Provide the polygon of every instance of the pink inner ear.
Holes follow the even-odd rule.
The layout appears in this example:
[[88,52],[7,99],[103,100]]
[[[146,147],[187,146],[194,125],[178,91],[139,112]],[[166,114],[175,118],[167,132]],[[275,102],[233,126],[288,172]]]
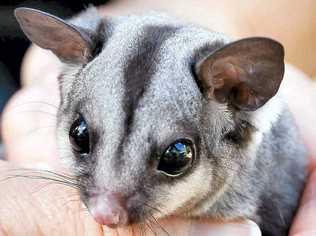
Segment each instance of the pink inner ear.
[[229,95],[234,87],[241,83],[241,75],[245,73],[241,68],[239,68],[233,64],[232,59],[233,58],[224,58],[216,61],[211,65],[209,78],[211,78],[210,81],[212,83],[211,87],[212,86],[214,94],[213,95],[218,101],[222,102],[226,102],[229,97]]
[[268,100],[276,94],[282,80],[284,71],[284,53],[283,48],[280,44],[273,40],[265,38],[247,38],[228,44],[212,53],[205,59],[198,63],[197,69],[198,78],[201,82],[208,99],[215,99],[220,102],[228,102],[241,110],[254,110],[265,104]]
[[[245,70],[237,65],[233,63],[234,58],[228,58],[230,57],[216,60],[210,70],[212,81],[212,96],[216,98],[220,102],[228,102],[229,100],[237,107],[241,109],[248,110],[254,110],[261,106],[264,101],[264,97],[261,96],[248,86],[252,81],[251,75],[247,74]],[[210,96],[211,94],[207,95]]]
[[221,74],[225,75],[225,78],[229,78],[232,80],[238,81],[239,74],[237,70],[238,69],[242,70],[236,66],[233,62],[233,58],[229,57],[225,58],[223,58],[218,60],[214,62],[211,69],[211,72],[214,76],[217,72],[217,74]]

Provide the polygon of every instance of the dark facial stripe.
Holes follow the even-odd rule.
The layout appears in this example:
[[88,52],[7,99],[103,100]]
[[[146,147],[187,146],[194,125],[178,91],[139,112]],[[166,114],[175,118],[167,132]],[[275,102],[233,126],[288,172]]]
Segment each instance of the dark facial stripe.
[[119,146],[117,154],[118,158],[122,154],[123,150],[123,146],[131,132],[133,126],[134,118],[134,114],[145,91],[149,84],[151,79],[156,71],[156,65],[158,62],[158,57],[161,47],[166,40],[172,37],[177,30],[177,27],[165,26],[149,26],[145,28],[143,36],[139,41],[139,44],[134,46],[138,48],[137,54],[132,56],[128,62],[126,67],[124,71],[125,83],[125,93],[123,103],[123,108],[126,115],[124,126],[124,134]]
[[108,20],[102,20],[99,24],[95,32],[93,32],[90,36],[91,41],[92,39],[93,45],[91,54],[92,58],[89,60],[91,60],[98,56],[102,50],[104,46],[108,42],[112,35],[114,30],[114,25]]

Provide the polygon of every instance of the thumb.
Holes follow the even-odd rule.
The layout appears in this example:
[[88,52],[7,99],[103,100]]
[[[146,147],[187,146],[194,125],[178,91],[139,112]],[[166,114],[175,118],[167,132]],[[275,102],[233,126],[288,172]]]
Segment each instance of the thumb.
[[241,236],[261,236],[261,232],[257,224],[256,225],[253,221],[247,220],[243,221],[234,222],[222,223],[197,223],[192,226],[191,230],[189,235],[213,236],[228,236],[232,235]]
[[111,229],[104,226],[104,231],[105,235],[139,235],[134,233],[136,232],[143,233],[151,235],[158,235],[193,236],[197,235],[202,236],[232,236],[230,235],[239,236],[262,236],[259,228],[254,222],[249,220],[234,222],[222,223],[205,221],[191,220],[176,218],[171,218],[169,219],[165,219],[160,221],[156,224],[132,226],[127,228],[115,229]]

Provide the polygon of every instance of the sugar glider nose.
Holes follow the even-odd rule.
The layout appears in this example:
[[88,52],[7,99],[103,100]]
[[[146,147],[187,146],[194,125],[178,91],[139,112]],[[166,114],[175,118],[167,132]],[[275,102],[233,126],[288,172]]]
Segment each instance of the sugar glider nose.
[[127,225],[128,221],[128,216],[123,198],[119,194],[113,193],[103,193],[101,194],[97,194],[91,197],[88,207],[91,214],[94,218],[99,224],[109,226],[107,227],[115,228],[121,226]]

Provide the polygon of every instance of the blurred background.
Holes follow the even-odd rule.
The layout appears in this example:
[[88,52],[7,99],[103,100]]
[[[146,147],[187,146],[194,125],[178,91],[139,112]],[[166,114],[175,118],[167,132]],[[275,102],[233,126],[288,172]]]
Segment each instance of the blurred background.
[[16,7],[30,7],[42,10],[47,11],[60,17],[67,17],[72,15],[75,13],[80,11],[89,6],[89,4],[98,5],[109,1],[101,0],[103,1],[92,0],[60,1],[51,1],[31,0],[27,1],[1,0],[0,3],[0,115],[5,104],[9,98],[20,86],[19,76],[21,63],[24,53],[30,44],[20,29],[14,17],[13,12]]
[[[13,13],[15,8],[20,7],[29,7],[43,10],[63,18],[68,17],[88,7],[91,4],[98,5],[110,2],[106,0],[99,1],[95,0],[86,0],[66,1],[48,0],[44,1],[40,0],[28,0],[24,1],[4,0],[0,0],[0,117],[6,104],[10,98],[20,87],[20,72],[22,59],[27,49],[30,45],[30,42],[26,38],[20,29]],[[4,159],[4,146],[2,145],[1,128],[0,130],[0,159]]]

